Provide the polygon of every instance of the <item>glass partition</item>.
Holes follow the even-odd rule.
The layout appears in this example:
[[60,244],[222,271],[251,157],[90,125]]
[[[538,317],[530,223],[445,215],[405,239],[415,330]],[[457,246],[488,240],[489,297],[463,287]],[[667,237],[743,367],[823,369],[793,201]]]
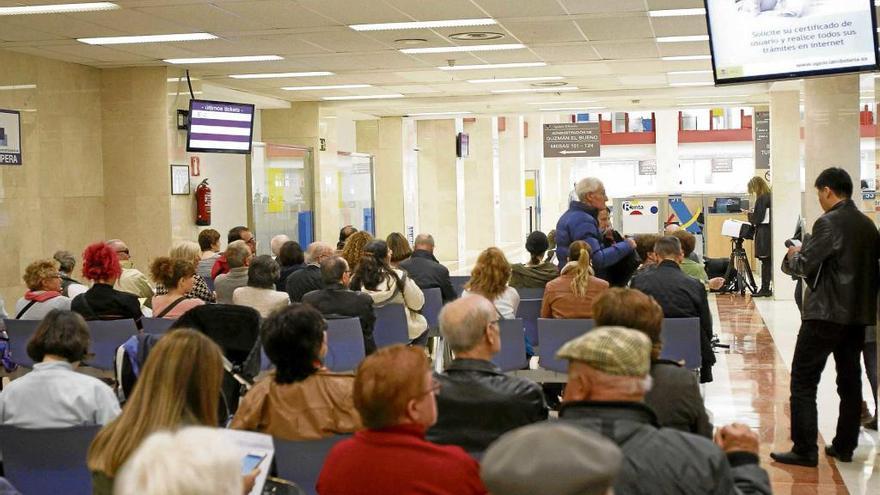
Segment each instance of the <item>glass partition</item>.
[[258,254],[271,254],[270,241],[276,235],[285,234],[292,240],[299,242],[304,249],[314,240],[314,213],[313,166],[311,149],[293,146],[262,143],[255,143],[250,161],[251,214],[249,223],[255,231]]
[[366,230],[375,236],[375,215],[374,192],[373,157],[367,154],[351,153],[339,153],[337,159],[337,169],[339,188],[339,226],[352,225],[360,230]]

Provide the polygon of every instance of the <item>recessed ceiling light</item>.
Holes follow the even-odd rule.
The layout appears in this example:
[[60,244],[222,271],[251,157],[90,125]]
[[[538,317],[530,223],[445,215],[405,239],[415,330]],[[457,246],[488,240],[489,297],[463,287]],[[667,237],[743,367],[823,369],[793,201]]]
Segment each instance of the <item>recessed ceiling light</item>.
[[451,39],[461,41],[483,41],[499,39],[504,37],[504,34],[495,32],[465,32],[461,33],[457,33],[447,36]]
[[416,45],[424,43],[427,43],[427,39],[421,38],[402,38],[394,40],[394,44],[395,43],[406,45]]
[[575,91],[580,89],[577,87],[563,87],[559,88],[539,88],[517,89],[510,89],[492,90],[491,93],[517,93],[540,92],[552,92]]
[[667,72],[667,75],[688,75],[707,74],[711,74],[714,72],[711,70],[692,70],[690,71],[671,71]]
[[400,53],[411,54],[444,53],[463,52],[490,51],[509,50],[524,49],[526,45],[518,44],[496,44],[480,45],[458,46],[438,47],[416,48],[400,49]]
[[562,81],[548,81],[546,82],[539,82],[531,83],[530,86],[539,87],[556,87],[567,86],[569,83]]
[[534,67],[543,67],[547,65],[545,62],[523,62],[521,63],[510,63],[488,64],[467,65],[441,66],[437,67],[437,69],[445,71],[476,70],[493,69],[521,68]]
[[36,84],[21,84],[19,85],[12,85],[0,86],[0,91],[9,90],[17,90],[34,89],[38,88]]
[[565,101],[552,101],[530,102],[526,104],[533,105],[565,105],[572,104],[591,103],[595,103],[599,100],[569,100]]
[[283,87],[280,89],[287,91],[301,91],[324,90],[347,89],[352,89],[372,87],[368,84],[345,84],[343,85],[329,85],[307,86],[303,86]]
[[607,108],[605,107],[567,107],[565,108],[540,108],[539,111],[580,111],[599,110]]
[[162,61],[173,64],[191,64],[214,63],[252,62],[267,61],[272,61],[283,60],[283,57],[275,55],[257,55],[255,56],[239,56],[217,57],[189,58],[165,59]]
[[661,60],[666,61],[681,61],[704,60],[710,60],[712,56],[708,55],[688,55],[684,56],[666,56],[661,58]]
[[476,19],[442,20],[434,21],[408,22],[365,24],[361,24],[349,25],[350,28],[357,31],[370,31],[393,30],[435,28],[452,27],[475,26],[494,25],[498,23],[492,18],[478,18]]
[[405,96],[402,94],[398,94],[393,94],[373,95],[351,96],[338,96],[322,97],[322,100],[351,100],[374,99],[383,99],[402,98]]
[[21,15],[45,14],[62,13],[86,12],[114,10],[122,8],[113,2],[90,2],[88,3],[76,3],[28,6],[8,7],[0,7],[0,16]]
[[450,111],[448,112],[429,112],[408,114],[406,115],[410,117],[429,116],[433,116],[454,115],[460,115],[473,114],[469,111],[460,111],[458,112]]
[[706,12],[704,8],[688,8],[686,9],[673,9],[659,10],[649,11],[648,13],[650,17],[663,17],[686,16],[704,15]]
[[687,42],[691,42],[708,41],[709,39],[708,35],[696,35],[694,36],[679,36],[659,37],[655,38],[658,43],[666,43]]
[[714,82],[683,82],[679,83],[670,83],[669,86],[674,87],[685,87],[708,86],[714,86]]
[[542,81],[556,81],[564,79],[562,76],[541,76],[537,77],[528,77],[508,78],[486,79],[476,79],[468,80],[467,82],[476,84],[493,83],[519,82]]
[[92,45],[107,45],[126,44],[147,43],[176,42],[206,40],[216,39],[218,37],[210,33],[203,32],[193,33],[167,34],[159,35],[128,36],[108,37],[82,38],[77,38],[77,41]]
[[297,72],[275,73],[264,73],[242,74],[232,74],[227,77],[238,79],[258,79],[281,78],[313,77],[322,76],[329,76],[336,75],[332,72],[324,71],[315,71],[311,72]]

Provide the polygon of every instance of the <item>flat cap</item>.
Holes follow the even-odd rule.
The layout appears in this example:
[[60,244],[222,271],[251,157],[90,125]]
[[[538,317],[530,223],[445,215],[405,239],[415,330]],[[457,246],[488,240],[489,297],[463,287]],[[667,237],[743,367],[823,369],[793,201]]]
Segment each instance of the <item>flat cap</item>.
[[581,361],[595,369],[611,375],[626,376],[646,376],[650,369],[650,357],[652,344],[649,338],[642,332],[622,327],[600,327],[592,330],[579,337],[568,342],[561,347],[555,356],[559,359],[563,359]]
[[603,495],[612,485],[621,467],[622,453],[617,445],[599,434],[577,426],[560,422],[544,422],[530,425],[506,433],[490,446],[482,460],[481,475],[483,482],[493,495],[533,495],[539,493],[558,495]]

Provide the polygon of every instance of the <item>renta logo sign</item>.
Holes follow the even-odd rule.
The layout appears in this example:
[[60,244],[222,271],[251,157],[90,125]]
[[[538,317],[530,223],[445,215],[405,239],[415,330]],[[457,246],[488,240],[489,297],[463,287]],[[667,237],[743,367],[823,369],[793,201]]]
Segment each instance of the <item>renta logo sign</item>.
[[629,215],[655,215],[658,213],[659,209],[656,202],[623,201],[622,206],[622,211]]

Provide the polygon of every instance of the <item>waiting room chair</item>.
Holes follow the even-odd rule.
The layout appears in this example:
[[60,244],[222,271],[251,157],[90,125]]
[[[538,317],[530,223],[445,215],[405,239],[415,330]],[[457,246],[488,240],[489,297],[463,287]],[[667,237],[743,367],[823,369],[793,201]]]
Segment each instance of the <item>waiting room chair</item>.
[[464,276],[450,276],[450,280],[453,287],[457,295],[458,295],[460,298],[464,289],[464,285],[469,281],[470,277],[466,275]]
[[537,328],[541,343],[538,353],[539,359],[539,366],[543,369],[567,374],[567,361],[556,359],[555,354],[567,342],[584,334],[595,326],[594,319],[542,319],[537,320]]
[[318,440],[294,441],[274,439],[275,455],[275,462],[279,477],[297,484],[304,492],[310,495],[317,495],[316,484],[325,459],[332,447],[341,441],[351,437],[351,435],[338,435]]
[[521,299],[542,299],[544,294],[544,288],[515,288]]
[[176,321],[174,319],[162,318],[144,317],[141,321],[144,332],[156,335],[164,335]]
[[112,371],[117,349],[122,345],[132,336],[138,334],[138,330],[133,319],[121,319],[119,320],[95,320],[87,321],[91,340],[91,352],[95,355],[86,360],[86,364],[91,367],[107,371]]
[[383,347],[395,344],[408,344],[410,341],[408,330],[408,319],[403,304],[386,304],[385,306],[375,308],[376,318],[374,326],[374,339],[377,347]]
[[87,452],[91,443],[102,426],[80,426],[69,428],[37,429],[22,429],[2,424],[0,428],[0,450],[2,454],[5,477],[24,495],[43,494],[90,495],[92,491],[91,475],[86,464]]
[[675,361],[684,361],[687,369],[696,371],[700,369],[702,361],[700,337],[700,323],[699,318],[667,318],[663,320],[661,338],[663,345],[660,358]]
[[523,319],[515,319],[499,320],[499,327],[501,338],[501,351],[492,358],[492,362],[499,366],[503,372],[525,369],[528,365],[526,354]]
[[33,360],[29,357],[26,350],[28,342],[35,333],[37,328],[40,324],[40,320],[23,320],[5,319],[4,321],[7,334],[9,339],[8,344],[14,362],[23,367],[32,368],[34,364]]
[[342,319],[327,319],[327,336],[328,350],[325,360],[326,367],[332,371],[354,371],[365,357],[365,350],[363,332],[359,318],[346,318]]
[[537,322],[540,317],[541,311],[542,299],[521,299],[520,303],[517,310],[516,317],[522,319],[524,323],[525,333],[526,337],[531,345],[535,347],[540,346],[540,338],[537,327]]
[[425,301],[424,305],[422,308],[422,314],[427,320],[429,329],[435,329],[439,328],[439,314],[443,306],[442,293],[440,288],[430,288],[423,290]]
[[266,354],[264,349],[261,344],[260,349],[260,371],[267,371],[274,368],[274,364],[270,361]]
[[211,292],[215,291],[214,279],[210,277],[202,277],[206,285]]

